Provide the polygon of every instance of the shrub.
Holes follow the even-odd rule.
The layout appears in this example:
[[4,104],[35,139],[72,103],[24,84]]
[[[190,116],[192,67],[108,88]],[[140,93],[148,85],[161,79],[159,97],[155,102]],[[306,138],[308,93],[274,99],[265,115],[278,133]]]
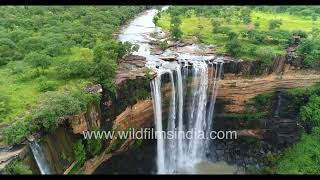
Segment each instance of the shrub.
[[79,164],[83,165],[86,159],[86,153],[85,148],[83,144],[82,140],[78,140],[74,143],[73,148],[73,150],[75,158],[75,159],[78,163]]
[[9,97],[4,95],[0,94],[0,118],[4,117],[4,115],[6,115],[8,113],[9,109]]
[[277,173],[282,174],[320,174],[320,150],[319,152],[320,146],[320,128],[315,128],[311,134],[303,134],[301,139],[298,143],[287,149],[278,162],[277,167]]
[[161,50],[166,50],[168,48],[168,44],[167,41],[159,41],[159,43],[158,43]]
[[52,62],[52,58],[49,56],[45,54],[41,53],[33,52],[31,52],[25,56],[24,60],[29,63],[32,67],[37,69],[38,75],[40,75],[40,70],[41,68],[42,72],[50,66]]
[[271,30],[275,29],[280,28],[281,24],[282,26],[282,21],[277,19],[273,19],[269,21],[269,30]]
[[10,61],[13,60],[15,52],[16,53],[15,49],[16,47],[15,43],[11,40],[7,38],[0,38],[0,66],[5,65]]
[[226,52],[232,55],[232,56],[236,56],[240,54],[241,50],[241,46],[240,41],[236,38],[234,38],[230,40],[226,43],[225,48],[226,48]]
[[309,101],[306,105],[301,108],[300,114],[300,118],[303,123],[310,125],[313,127],[319,127],[320,125],[320,96],[316,96],[314,95],[310,97]]
[[52,91],[56,90],[57,84],[56,82],[52,81],[49,80],[44,77],[40,77],[42,78],[39,78],[39,83],[38,87],[40,92],[43,92]]
[[259,94],[253,98],[253,103],[255,108],[259,111],[264,111],[268,110],[267,108],[269,107],[272,100],[273,94],[274,93],[262,93],[264,94]]
[[10,175],[31,175],[32,173],[32,172],[29,166],[25,165],[23,162],[19,161],[15,161],[11,162],[9,165],[8,164],[4,170],[4,173]]
[[11,145],[17,144],[24,140],[24,138],[31,134],[39,129],[35,121],[33,121],[30,117],[26,117],[26,118],[19,121],[15,123],[9,127],[5,129],[4,130],[4,139],[6,143],[6,144]]
[[303,62],[305,67],[310,68],[320,69],[320,39],[318,38],[314,38],[312,39],[307,39],[303,41],[302,42],[299,46],[298,49],[298,54],[305,58]]
[[88,78],[92,76],[94,72],[94,63],[86,60],[74,60],[76,61],[62,62],[61,62],[59,66],[57,68],[57,73],[60,78],[65,79],[84,78]]
[[71,94],[58,92],[46,92],[43,96],[42,100],[39,107],[33,112],[33,118],[41,123],[44,128],[49,131],[53,131],[54,130],[61,124],[63,120],[62,118],[69,115],[73,115],[77,114],[81,112],[81,103],[78,99],[74,98]]
[[272,48],[268,47],[263,47],[265,48],[260,48],[256,51],[256,55],[261,64],[262,68],[265,68],[271,65],[272,64],[272,60],[275,56],[274,50]]
[[102,140],[98,138],[90,138],[92,139],[87,139],[87,151],[90,156],[94,156],[98,154],[101,151],[102,147]]

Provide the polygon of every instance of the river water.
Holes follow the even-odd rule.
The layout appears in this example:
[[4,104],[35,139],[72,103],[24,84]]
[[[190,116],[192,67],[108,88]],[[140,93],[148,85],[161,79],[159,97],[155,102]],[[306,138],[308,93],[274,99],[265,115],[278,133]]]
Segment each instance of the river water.
[[[147,66],[157,72],[157,76],[151,83],[152,94],[154,113],[156,131],[169,131],[180,130],[178,131],[194,130],[203,131],[207,133],[211,128],[214,111],[215,101],[218,88],[218,83],[221,75],[221,71],[223,64],[223,58],[210,55],[191,54],[195,50],[199,51],[199,46],[194,44],[184,48],[194,50],[192,51],[176,51],[169,49],[160,55],[152,55],[150,41],[152,41],[151,33],[156,32],[160,34],[165,34],[162,30],[153,23],[153,18],[159,11],[155,9],[149,9],[136,17],[133,21],[123,28],[119,37],[119,41],[123,42],[128,41],[139,45],[139,50],[133,54],[146,57],[147,61]],[[157,143],[156,163],[157,169],[156,173],[161,174],[233,174],[237,172],[237,167],[229,165],[224,162],[211,162],[206,157],[209,145],[207,140],[191,139],[187,140],[180,138],[170,140],[158,138]],[[168,119],[164,120],[162,116],[162,95],[161,91],[162,77],[165,74],[169,75],[172,88]],[[188,77],[191,77],[193,85],[190,90],[192,94],[189,98],[184,95],[187,89],[186,82]],[[171,62],[164,61],[159,58],[161,56],[167,56],[173,54],[177,56],[177,61]],[[209,74],[208,69],[210,66],[216,71]],[[185,110],[184,108],[184,102],[191,102]],[[214,81],[209,87],[209,77]],[[208,94],[211,88],[212,93]]]

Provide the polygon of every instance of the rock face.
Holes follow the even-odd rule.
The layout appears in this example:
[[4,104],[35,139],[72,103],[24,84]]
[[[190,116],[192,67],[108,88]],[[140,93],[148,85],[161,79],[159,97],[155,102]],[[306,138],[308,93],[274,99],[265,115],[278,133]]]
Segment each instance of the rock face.
[[[117,131],[125,131],[132,127],[137,129],[151,127],[153,126],[153,108],[151,100],[144,100],[138,102],[134,105],[126,108],[126,110],[119,114],[113,122],[112,129]],[[127,151],[135,140],[131,139],[124,140],[118,149],[112,149],[113,145],[117,144],[118,139],[112,139],[107,147],[104,152],[94,158],[87,161],[81,170],[81,173],[86,174],[92,174],[103,162],[120,153]]]
[[125,111],[124,111],[119,115],[117,117],[113,123],[113,129],[126,130],[124,129],[133,128],[141,128],[152,127],[153,123],[153,107],[152,100],[145,100],[137,102],[134,106],[128,107],[127,107]]
[[83,112],[78,115],[70,117],[69,120],[71,126],[74,134],[80,134],[85,131],[88,131],[88,126],[87,122],[85,118],[85,112],[84,114]]
[[[146,62],[147,62],[145,57],[133,55],[129,55],[119,61],[119,67],[116,72],[115,78],[114,79],[116,84],[118,85],[122,84],[125,80],[131,79],[136,79],[145,77],[146,73],[148,70],[147,66],[146,68],[145,66]],[[151,76],[154,74],[150,74]]]
[[313,73],[306,72],[301,70],[302,71],[291,71],[287,72],[282,75],[277,75],[273,74],[268,76],[262,76],[254,78],[250,78],[236,77],[232,74],[224,74],[224,79],[219,82],[219,88],[218,92],[217,99],[224,102],[224,112],[231,113],[241,113],[245,111],[246,104],[250,101],[249,100],[259,94],[267,92],[271,92],[276,90],[287,89],[310,86],[319,81],[320,79],[320,74],[315,72]]

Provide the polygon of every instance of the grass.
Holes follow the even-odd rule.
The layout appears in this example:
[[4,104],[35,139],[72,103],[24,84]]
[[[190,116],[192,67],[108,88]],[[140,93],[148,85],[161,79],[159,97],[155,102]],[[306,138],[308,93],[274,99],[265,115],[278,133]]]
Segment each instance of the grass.
[[[269,13],[259,12],[253,11],[252,16],[253,22],[259,22],[260,24],[261,29],[268,29],[268,22],[272,19],[281,19],[283,24],[279,27],[281,28],[279,29],[292,31],[295,30],[303,30],[307,32],[312,30],[313,27],[319,27],[320,25],[320,20],[315,21],[311,20],[311,17],[309,18],[298,16],[290,15],[286,13],[279,13],[273,14],[275,13]],[[259,17],[259,20],[257,20],[257,17]]]
[[[227,36],[220,34],[212,34],[212,24],[210,19],[206,17],[199,17],[193,14],[189,17],[181,17],[181,23],[180,27],[183,33],[182,38],[185,39],[189,39],[197,33],[201,35],[204,44],[211,44],[216,45],[216,50],[218,54],[225,54],[225,50],[224,46],[227,41]],[[268,24],[270,20],[275,19],[282,19],[282,24],[280,27],[281,30],[286,30],[291,31],[298,30],[302,30],[307,32],[311,31],[313,27],[320,27],[320,20],[314,21],[309,18],[297,16],[290,15],[285,13],[278,13],[274,14],[256,11],[251,14],[252,24],[259,22],[258,30],[268,31]],[[218,19],[222,22],[221,25],[231,28],[231,31],[236,32],[240,32],[247,29],[249,26],[238,22],[234,19],[229,20],[222,19]],[[170,15],[164,11],[157,23],[158,25],[168,31],[170,27]],[[259,44],[258,47],[263,48],[269,47],[273,49],[275,53],[280,55],[285,54],[284,47],[276,44]],[[255,57],[245,52],[238,57],[245,60],[255,60]],[[255,44],[246,39],[241,39],[241,45],[246,46]]]
[[[35,105],[39,102],[40,96],[43,92],[40,91],[39,87],[39,83],[40,77],[35,76],[35,70],[30,68],[22,61],[13,61],[9,64],[0,67],[0,94],[9,97],[9,112],[2,116],[0,114],[0,124],[7,124],[13,122],[20,117],[24,116],[31,107]],[[63,91],[67,89],[69,90],[75,87],[81,87],[92,81],[89,79],[80,79],[82,78],[67,80],[57,78],[57,75],[55,69],[58,66],[54,65],[60,61],[81,59],[83,56],[87,56],[87,59],[91,60],[93,59],[92,50],[85,48],[80,48],[76,47],[71,49],[70,55],[62,56],[58,57],[54,59],[54,63],[49,69],[45,70],[43,75],[47,80],[55,83],[57,91]],[[11,67],[15,67],[20,64],[23,68],[23,72],[17,73],[18,74],[12,73]]]

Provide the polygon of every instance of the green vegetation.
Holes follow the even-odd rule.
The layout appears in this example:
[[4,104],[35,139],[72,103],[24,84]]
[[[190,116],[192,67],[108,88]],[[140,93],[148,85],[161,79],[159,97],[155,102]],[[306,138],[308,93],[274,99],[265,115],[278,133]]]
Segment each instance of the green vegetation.
[[309,101],[306,105],[301,108],[300,117],[300,118],[303,123],[308,125],[312,127],[320,127],[320,96],[316,96],[314,95],[310,97]]
[[277,173],[284,174],[319,174],[320,172],[320,140],[319,142],[320,136],[320,130],[319,128],[315,128],[311,134],[303,134],[301,139],[298,143],[287,149],[287,150],[284,154],[279,161],[277,171]]
[[[101,151],[103,143],[102,145],[102,139],[96,138],[90,138],[92,139],[87,139],[86,149],[88,154],[93,157],[94,156],[96,155]],[[94,131],[99,131],[99,129],[95,129]]]
[[[285,49],[290,46],[294,45],[298,45],[300,50],[298,54],[304,58],[304,67],[320,68],[319,29],[320,21],[318,17],[320,11],[318,6],[311,7],[289,6],[280,7],[262,6],[248,6],[244,7],[236,6],[209,6],[205,7],[193,6],[171,6],[157,17],[155,22],[161,27],[171,32],[174,38],[177,36],[174,28],[181,30],[178,34],[183,39],[189,39],[195,36],[203,43],[216,45],[216,52],[223,54],[229,54],[245,60],[260,60],[263,68],[271,64],[273,57],[285,54]],[[179,26],[173,26],[173,22],[178,22]]]
[[63,121],[63,117],[77,114],[81,112],[86,110],[88,104],[93,102],[97,102],[101,97],[97,94],[85,93],[82,91],[76,89],[69,93],[63,92],[48,92],[44,93],[41,101],[39,105],[34,107],[31,111],[31,115],[24,116],[23,118],[4,130],[4,139],[6,143],[12,145],[21,142],[27,136],[35,132],[43,127],[47,132],[51,132],[55,130]]
[[[293,118],[297,118],[300,124],[304,127],[304,131],[300,140],[288,148],[279,156],[275,156],[271,154],[267,155],[264,163],[265,167],[260,172],[270,174],[270,173],[291,174],[320,174],[320,158],[320,131],[319,127],[320,123],[319,113],[320,115],[320,84],[318,83],[313,86],[306,88],[299,88],[288,90],[288,92],[282,94],[284,100],[281,115],[281,117]],[[253,100],[255,108],[259,111],[265,112],[269,108],[273,98],[273,93],[257,95]]]
[[[237,113],[231,114],[233,113],[223,114],[222,116],[223,118],[227,120],[242,121],[259,121],[267,116],[267,113],[263,112],[246,112],[248,113],[235,114]],[[221,118],[221,117],[217,116],[220,118]]]
[[41,93],[48,91],[60,91],[70,86],[77,84],[85,85],[88,82],[97,82],[103,84],[105,88],[113,87],[110,85],[112,76],[117,65],[117,59],[134,51],[136,47],[128,43],[122,44],[113,40],[112,33],[117,31],[122,24],[139,12],[143,10],[143,7],[134,6],[78,7],[12,7],[9,6],[0,8],[0,20],[1,24],[0,33],[0,84],[5,85],[0,87],[0,95],[10,97],[7,103],[11,111],[6,114],[4,118],[1,112],[0,122],[8,123],[16,120],[16,116],[22,116],[29,107],[39,102]]
[[6,166],[4,170],[4,174],[11,175],[31,175],[32,173],[31,169],[21,161],[14,160],[14,161],[10,163],[10,164]]
[[259,94],[253,98],[252,103],[252,104],[255,108],[257,110],[263,112],[267,112],[269,109],[271,105],[271,101],[274,95],[274,93],[262,93],[264,94]]
[[81,167],[84,163],[86,159],[86,154],[85,147],[82,141],[83,140],[78,140],[74,143],[73,147],[73,151],[74,151],[75,158],[78,164],[80,164]]
[[118,31],[120,26],[139,12],[143,10],[142,6],[134,6],[68,7],[49,7],[8,6],[0,8],[0,98],[0,124],[9,127],[3,132],[6,143],[13,144],[19,142],[25,136],[42,127],[53,130],[61,123],[62,116],[74,114],[85,108],[88,96],[84,93],[74,93],[75,89],[82,89],[87,83],[101,83],[107,92],[115,92],[116,88],[112,80],[116,69],[118,59],[129,54],[133,51],[137,50],[137,46],[127,42],[122,44],[116,41],[113,36],[114,32]]

